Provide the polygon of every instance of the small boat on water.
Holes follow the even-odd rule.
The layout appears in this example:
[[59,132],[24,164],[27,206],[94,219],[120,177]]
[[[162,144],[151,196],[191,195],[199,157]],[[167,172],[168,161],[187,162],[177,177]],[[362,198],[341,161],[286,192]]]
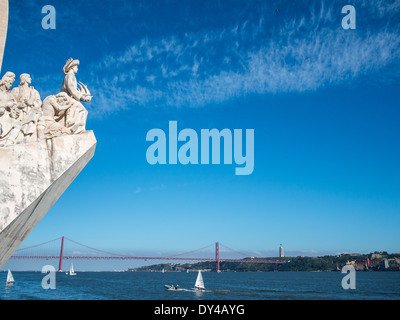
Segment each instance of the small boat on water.
[[164,285],[164,287],[168,290],[175,290],[179,291],[183,289],[181,289],[180,290],[178,285]]
[[6,284],[6,286],[12,286],[14,281],[15,281],[11,272],[9,268],[8,270]]
[[197,291],[201,290],[205,290],[205,288],[203,279],[201,271],[199,270],[195,285],[195,286],[193,290]]
[[199,271],[197,277],[194,288],[190,289],[179,288],[179,286],[177,285],[164,285],[165,288],[170,291],[189,291],[193,292],[194,291],[198,292],[205,291],[205,288],[203,279],[201,271]]
[[68,275],[73,276],[77,275],[74,271],[73,265],[72,262],[70,268],[69,272],[65,273]]

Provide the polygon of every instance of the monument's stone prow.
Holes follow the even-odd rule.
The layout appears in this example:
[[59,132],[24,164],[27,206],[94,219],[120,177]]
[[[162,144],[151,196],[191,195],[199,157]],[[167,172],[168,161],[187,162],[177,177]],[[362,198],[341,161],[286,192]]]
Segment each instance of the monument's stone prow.
[[0,269],[22,242],[53,205],[91,159],[94,154],[97,142],[92,131],[86,131],[80,134],[70,135],[65,135],[48,139],[41,139],[34,142],[23,144],[17,144],[6,147],[0,148]]
[[[96,140],[92,131],[86,131],[86,123],[88,112],[81,102],[89,102],[93,98],[87,86],[77,81],[76,76],[80,60],[69,58],[62,69],[65,76],[63,81],[61,90],[58,94],[48,96],[42,101],[39,92],[31,86],[32,80],[31,76],[25,72],[19,76],[20,84],[12,89],[16,76],[12,71],[7,71],[0,80],[0,269],[9,258],[94,155]],[[7,1],[0,0],[0,7]]]

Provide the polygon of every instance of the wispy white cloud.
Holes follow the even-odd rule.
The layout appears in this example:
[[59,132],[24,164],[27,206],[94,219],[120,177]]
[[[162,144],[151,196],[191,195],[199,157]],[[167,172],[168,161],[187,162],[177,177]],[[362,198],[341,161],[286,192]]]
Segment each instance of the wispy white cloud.
[[362,0],[358,2],[356,2],[358,6],[359,4],[363,9],[367,9],[370,13],[375,14],[377,18],[381,18],[385,17],[386,19],[394,17],[400,10],[400,1],[398,0]]
[[[312,91],[328,85],[334,85],[353,80],[370,73],[377,72],[392,63],[398,62],[400,51],[400,35],[397,24],[378,26],[361,25],[357,30],[342,30],[341,25],[341,14],[333,5],[327,6],[322,2],[315,2],[308,11],[300,15],[287,17],[278,24],[271,24],[271,18],[262,16],[256,21],[247,21],[219,30],[171,36],[160,39],[144,38],[130,45],[125,52],[108,56],[94,67],[93,75],[97,89],[92,90],[96,97],[97,114],[110,112],[133,105],[144,106],[163,105],[181,107],[187,106],[193,107],[222,102],[249,94],[256,94]],[[361,4],[365,10],[376,14],[374,19],[381,19],[383,12],[389,15],[389,19],[400,10],[399,0],[389,3],[381,1],[374,4],[370,1],[364,0]]]
[[92,256],[98,255],[98,253],[90,251],[85,251],[87,252],[83,251],[75,250],[76,251],[72,251],[71,254],[74,255],[94,255]]

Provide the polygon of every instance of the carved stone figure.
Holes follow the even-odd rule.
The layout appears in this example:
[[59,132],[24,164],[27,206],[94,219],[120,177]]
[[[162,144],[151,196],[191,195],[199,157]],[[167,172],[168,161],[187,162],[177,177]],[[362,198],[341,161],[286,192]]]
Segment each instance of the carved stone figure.
[[24,137],[24,141],[28,142],[35,141],[39,138],[43,138],[44,123],[40,120],[42,113],[42,108],[41,110],[42,103],[39,92],[32,87],[30,85],[32,81],[29,74],[24,73],[20,77],[20,85],[12,90],[11,93],[14,97],[18,104],[18,106],[22,113],[20,120],[22,122],[22,126],[21,130]]
[[7,72],[0,81],[0,146],[12,144],[19,142],[18,136],[20,135],[22,124],[20,120],[22,112],[18,107],[18,105],[15,99],[10,90],[12,85],[15,80],[15,74],[11,72]]
[[65,75],[60,94],[48,96],[42,103],[39,92],[31,86],[32,79],[28,73],[21,74],[20,79],[20,85],[11,90],[11,88],[15,80],[15,74],[11,72],[7,72],[0,81],[0,147],[7,146],[18,143],[27,142],[33,142],[43,138],[51,138],[66,134],[78,134],[86,131],[85,127],[88,113],[82,102],[89,102],[92,98],[87,86],[76,80],[76,73],[78,72],[79,60],[74,60],[71,58],[66,61],[63,71]]
[[[80,101],[89,101],[91,97],[89,92],[85,86],[81,84],[79,90],[82,94],[78,102],[70,93],[64,92],[47,97],[42,103],[39,93],[31,86],[31,77],[27,74],[21,74],[20,79],[21,83],[17,88],[11,89],[15,79],[15,73],[8,72],[0,79],[0,269],[23,241],[87,164],[93,156],[96,148],[96,140],[92,131],[83,132],[87,113]],[[5,39],[3,20],[6,8],[8,14],[8,0],[0,0],[0,66],[1,68],[2,48]],[[71,82],[72,76],[67,76],[65,89],[72,88]],[[74,113],[67,114],[73,106]],[[64,69],[68,73],[69,65]]]
[[45,136],[53,138],[65,134],[71,134],[72,130],[65,125],[66,121],[66,113],[75,103],[65,92],[61,92],[55,96],[49,96],[43,101],[42,108],[43,113],[42,120],[44,121],[45,127],[44,132]]
[[66,117],[66,126],[72,130],[72,133],[76,134],[85,131],[86,120],[88,112],[81,102],[87,102],[91,101],[92,97],[87,87],[79,81],[79,89],[78,84],[75,74],[78,72],[79,60],[73,60],[71,57],[66,63],[63,69],[63,72],[65,75],[61,91],[67,93],[75,102],[67,112]]
[[6,107],[9,103],[10,107],[13,103],[10,102],[14,99],[13,98],[11,94],[10,89],[12,85],[15,80],[15,74],[11,72],[6,72],[0,81],[0,107],[6,108]]

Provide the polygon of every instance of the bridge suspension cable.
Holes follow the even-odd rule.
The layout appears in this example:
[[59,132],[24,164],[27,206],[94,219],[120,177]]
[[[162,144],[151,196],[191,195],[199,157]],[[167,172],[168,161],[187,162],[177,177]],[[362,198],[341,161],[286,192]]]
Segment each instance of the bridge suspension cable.
[[221,246],[236,253],[240,254],[246,257],[252,256],[251,255],[244,253],[234,249],[230,248],[227,246],[220,243],[220,247]]
[[173,258],[171,257],[176,257],[184,255],[193,253],[198,251],[203,250],[215,245],[214,243],[213,243],[209,245],[199,249],[194,250],[187,252],[182,253],[168,256],[166,257]]
[[57,241],[62,239],[62,237],[61,237],[54,239],[46,242],[31,246],[15,250],[15,252],[19,252],[24,250],[31,249],[37,247],[53,242]]
[[69,237],[65,237],[65,239],[79,245],[87,248],[93,250],[103,253],[109,254],[111,255],[124,257],[125,255],[125,257],[128,255],[119,254],[106,251],[94,248],[83,244],[68,238]]
[[[148,257],[130,256],[111,252],[94,248],[78,242],[66,237],[61,237],[39,244],[16,250],[17,254],[10,257],[14,259],[59,259],[59,270],[62,270],[62,259],[77,259],[81,260],[85,259],[90,260],[157,260],[206,261],[216,261],[216,270],[219,271],[219,262],[238,262],[261,263],[274,263],[276,268],[276,264],[286,263],[286,261],[273,259],[261,258],[257,258],[255,259],[248,254],[239,251],[219,243],[213,243],[202,248],[186,252],[168,256],[152,257]],[[22,251],[34,248],[60,240],[61,238],[61,249],[59,255],[23,254],[18,254]],[[64,239],[77,245],[82,246],[91,250],[109,255],[110,256],[102,256],[94,254],[90,255],[64,255]],[[220,259],[219,252],[219,245],[231,251],[242,255],[251,259],[234,259],[228,258]],[[215,245],[215,255],[213,258],[197,257],[187,257],[187,255],[209,248]]]

